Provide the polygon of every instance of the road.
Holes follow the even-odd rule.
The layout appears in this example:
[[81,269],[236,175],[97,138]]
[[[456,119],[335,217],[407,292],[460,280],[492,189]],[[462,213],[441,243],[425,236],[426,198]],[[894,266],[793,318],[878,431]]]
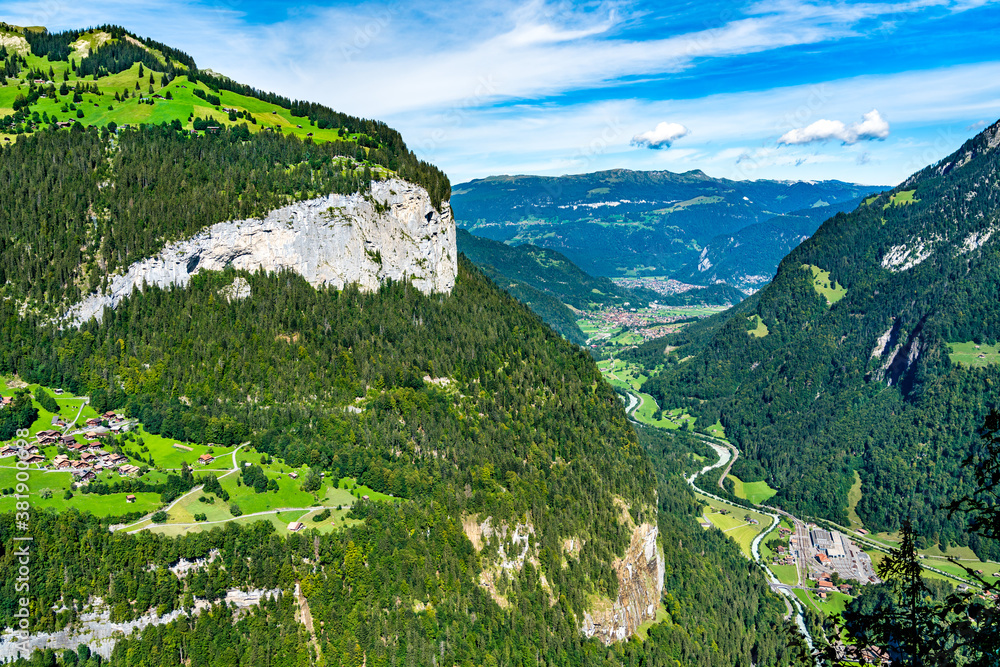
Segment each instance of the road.
[[[190,523],[155,524],[159,526],[180,527],[202,526],[216,524],[222,524],[231,522],[236,518],[249,518],[294,511],[311,511],[334,510],[338,507],[316,506],[311,507],[297,508],[294,507],[286,508],[281,508],[242,515],[239,517],[213,521],[206,521]],[[147,526],[130,532],[138,532],[152,526]]]
[[77,398],[83,398],[78,413],[75,418],[64,427],[63,431],[63,435],[67,434],[69,430],[73,428],[75,424],[79,422],[83,410],[86,405],[89,404],[89,397],[83,396],[85,397],[74,397]]
[[[777,527],[780,521],[778,514],[763,509],[759,506],[755,506],[757,511],[768,515],[772,520],[772,524],[756,536],[751,544],[751,552],[754,560],[763,570],[772,589],[781,595],[786,605],[786,618],[795,615],[795,621],[811,652],[813,649],[813,640],[805,624],[803,607],[788,585],[782,584],[764,562],[759,553],[759,546],[763,539]],[[738,508],[742,507],[726,499],[703,490],[695,484],[698,477],[713,470],[726,466],[726,475],[739,452],[731,444],[727,447],[696,434],[698,438],[708,445],[720,456],[716,463],[705,466],[701,471],[693,474],[687,478],[689,485],[697,492],[718,501]],[[721,475],[718,480],[720,488],[725,475]]]
[[[183,500],[199,492],[203,489],[203,485],[197,485],[188,492],[179,497],[172,502],[165,508],[155,511],[163,511],[169,513],[171,509]],[[150,519],[155,512],[153,512],[128,525],[118,528],[118,530],[125,530],[131,533],[138,532],[147,528],[152,524],[129,530]],[[218,478],[221,479],[239,471],[239,467],[236,458],[236,454],[240,449],[249,444],[249,440],[235,448],[232,452],[233,467]],[[199,524],[210,523],[223,523],[232,519],[216,522],[199,522]],[[170,524],[173,525],[189,525],[187,524]],[[245,515],[248,516],[256,516],[254,515]]]

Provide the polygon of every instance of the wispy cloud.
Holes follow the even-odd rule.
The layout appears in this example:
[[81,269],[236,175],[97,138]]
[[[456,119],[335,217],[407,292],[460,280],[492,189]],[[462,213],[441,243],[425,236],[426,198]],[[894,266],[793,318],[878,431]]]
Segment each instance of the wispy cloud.
[[860,141],[885,140],[889,135],[890,130],[889,125],[879,113],[876,108],[863,115],[862,121],[846,125],[838,120],[820,119],[803,128],[794,129],[787,132],[778,139],[778,144],[785,145],[797,145],[836,140],[846,144],[853,144]]
[[[399,129],[416,153],[441,165],[456,181],[501,172],[563,173],[614,167],[683,170],[702,167],[733,178],[786,177],[838,177],[884,183],[901,176],[904,167],[949,143],[937,139],[946,126],[962,128],[1000,114],[1000,64],[985,60],[1000,50],[1000,31],[989,30],[987,0],[916,0],[884,3],[843,0],[710,0],[664,7],[653,0],[502,0],[372,1],[320,0],[292,5],[252,0],[96,0],[73,4],[67,0],[3,1],[3,19],[17,23],[43,23],[57,29],[115,22],[190,52],[202,66],[293,98],[315,100],[349,113],[382,119]],[[918,40],[950,20],[950,36],[968,33],[970,40]],[[920,51],[890,58],[900,33],[920,45]],[[682,135],[656,131],[665,119],[684,128],[683,150],[672,143]],[[854,123],[849,120],[875,105],[881,113]],[[938,69],[935,53],[947,58],[955,67]],[[640,144],[662,150],[634,150],[632,140]],[[960,16],[973,12],[975,17],[959,26]],[[871,159],[858,158],[866,146]]]

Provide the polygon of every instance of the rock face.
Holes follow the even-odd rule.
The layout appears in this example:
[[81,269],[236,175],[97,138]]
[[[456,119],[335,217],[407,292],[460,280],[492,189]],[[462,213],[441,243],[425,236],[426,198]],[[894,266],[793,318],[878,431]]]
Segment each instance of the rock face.
[[131,265],[123,275],[114,276],[106,293],[92,295],[70,309],[65,318],[77,325],[94,317],[100,320],[105,306],[113,308],[145,283],[162,287],[187,285],[191,276],[203,270],[221,270],[228,266],[242,270],[295,271],[315,286],[329,286],[339,289],[355,282],[364,291],[375,291],[383,281],[408,279],[424,293],[451,293],[457,273],[457,254],[455,228],[449,205],[443,202],[441,213],[434,209],[425,189],[399,179],[373,183],[369,194],[331,195],[293,204],[274,211],[263,218],[216,223],[189,239],[171,243],[155,256]]
[[615,560],[614,565],[619,583],[619,597],[611,604],[598,605],[585,615],[582,630],[587,637],[597,637],[606,644],[627,639],[644,621],[654,619],[663,589],[664,575],[664,561],[662,551],[657,544],[658,529],[655,525],[644,523],[635,528],[628,548],[624,557]]
[[[112,622],[110,612],[100,599],[91,600],[91,609],[79,614],[76,625],[54,632],[32,632],[25,641],[8,628],[0,636],[0,661],[5,663],[21,657],[27,659],[35,649],[43,650],[76,649],[79,644],[86,644],[95,652],[108,659],[118,641],[136,630],[141,630],[151,625],[164,625],[175,620],[185,613],[192,617],[212,608],[212,603],[196,597],[194,607],[190,611],[176,610],[162,616],[151,610],[131,621],[123,622]],[[278,597],[282,589],[242,591],[238,589],[229,589],[224,598],[217,601],[237,610],[237,614],[257,605],[268,597]]]

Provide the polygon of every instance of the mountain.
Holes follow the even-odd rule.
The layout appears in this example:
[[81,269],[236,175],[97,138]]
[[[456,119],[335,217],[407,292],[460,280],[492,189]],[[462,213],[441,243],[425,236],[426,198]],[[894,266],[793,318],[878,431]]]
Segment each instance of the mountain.
[[675,294],[665,295],[643,287],[633,288],[622,287],[606,277],[594,277],[584,272],[564,255],[556,251],[530,244],[512,246],[493,240],[476,236],[460,228],[457,233],[458,250],[462,252],[502,288],[527,305],[547,323],[572,342],[583,345],[587,339],[576,323],[577,317],[571,309],[581,310],[631,306],[646,306],[653,302],[666,306],[711,305],[729,305],[740,302],[744,295],[728,285],[716,284],[703,289],[691,289]]
[[1000,158],[1000,122],[989,127],[947,158],[918,172],[893,190],[867,198],[853,212],[836,214],[783,260],[774,279],[765,289],[729,311],[672,340],[658,341],[635,354],[663,358],[666,343],[682,347],[669,353],[668,369],[644,387],[666,405],[684,404],[711,424],[718,418],[744,455],[734,471],[743,479],[764,479],[780,491],[772,501],[797,511],[848,523],[848,492],[859,472],[861,497],[856,512],[869,530],[896,530],[910,516],[926,542],[947,546],[970,544],[980,556],[998,559],[1000,544],[968,533],[961,516],[950,517],[943,506],[971,490],[962,462],[979,440],[977,431],[989,409],[997,405],[1000,382],[996,339],[1000,318],[1000,190],[996,182]]
[[857,198],[827,206],[818,206],[788,213],[743,228],[732,234],[723,234],[709,241],[699,254],[697,267],[680,274],[679,278],[686,282],[698,284],[725,283],[749,292],[758,290],[769,282],[781,260],[796,246],[810,237],[824,221],[837,213],[851,211],[859,205],[864,198]]
[[[721,247],[716,237],[733,235],[750,226],[805,209],[841,205],[883,188],[838,182],[735,181],[710,177],[698,170],[678,174],[666,171],[642,172],[619,169],[595,173],[557,177],[523,176],[494,176],[456,185],[452,199],[458,225],[478,235],[512,244],[528,243],[559,251],[592,276],[635,276],[700,277],[699,284],[709,284],[715,279],[695,273],[707,245]],[[725,277],[772,275],[777,262],[770,263],[778,251],[768,250],[775,244],[787,246],[789,242],[766,235],[758,241],[769,249],[756,252],[753,267],[724,273]],[[759,282],[743,280],[749,287]]]
[[[0,378],[0,430],[29,465],[23,489],[13,467],[0,467],[0,540],[11,545],[31,536],[30,606],[14,576],[0,582],[1,659],[17,664],[356,665],[645,664],[788,665],[793,627],[763,576],[720,531],[704,531],[696,519],[703,509],[681,477],[697,466],[682,435],[636,433],[590,355],[561,338],[456,252],[445,174],[414,157],[397,132],[377,121],[353,118],[316,104],[289,100],[201,71],[187,54],[113,26],[60,33],[3,25],[1,106],[10,102],[0,164]],[[18,568],[16,548],[3,549],[0,566]],[[28,521],[16,513],[22,501],[32,505]]]

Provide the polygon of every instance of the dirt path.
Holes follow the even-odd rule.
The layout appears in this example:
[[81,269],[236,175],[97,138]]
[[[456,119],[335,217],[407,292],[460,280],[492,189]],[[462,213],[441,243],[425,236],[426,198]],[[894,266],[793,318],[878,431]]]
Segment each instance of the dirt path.
[[[169,512],[179,503],[190,496],[203,490],[203,485],[197,485],[188,492],[182,495],[170,503],[167,507],[162,509],[162,511]],[[244,442],[232,451],[233,468],[218,477],[221,479],[239,471],[236,459],[236,454],[240,449],[249,444],[249,442]],[[161,510],[156,510],[149,514],[132,523],[122,527],[118,530],[128,530],[150,519],[152,515]],[[199,522],[198,526],[207,523],[223,523],[221,522]],[[150,526],[145,527],[129,531],[130,532],[136,532]],[[193,524],[169,524],[172,525],[195,525]]]
[[83,400],[76,416],[71,422],[67,424],[63,430],[63,435],[67,434],[68,431],[72,429],[79,420],[82,414],[84,407],[89,404],[89,397],[75,397],[78,398],[82,398]]

